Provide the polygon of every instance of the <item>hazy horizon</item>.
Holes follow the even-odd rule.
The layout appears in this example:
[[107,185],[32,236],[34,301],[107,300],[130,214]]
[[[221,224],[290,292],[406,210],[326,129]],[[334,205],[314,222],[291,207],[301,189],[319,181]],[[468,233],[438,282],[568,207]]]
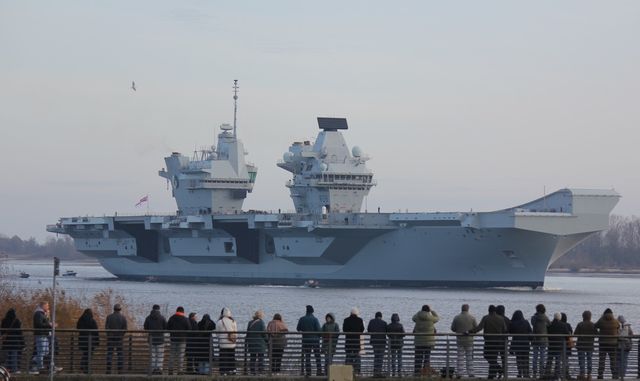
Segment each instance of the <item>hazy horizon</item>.
[[[72,1],[49,2],[0,0],[0,147],[3,175],[0,191],[0,234],[43,239],[51,235],[44,228],[62,216],[147,212],[133,204],[149,193],[151,213],[175,212],[175,203],[157,171],[165,166],[163,158],[175,150],[188,155],[196,148],[213,144],[218,124],[233,121],[232,83],[239,79],[238,133],[249,153],[247,159],[259,167],[255,188],[244,203],[244,209],[293,210],[285,183],[290,174],[275,165],[293,141],[313,139],[317,133],[316,116],[339,116],[348,118],[347,144],[360,146],[372,159],[368,163],[377,182],[367,200],[368,210],[397,211],[483,211],[512,207],[564,187],[616,189],[623,197],[613,213],[640,216],[640,178],[638,171],[640,68],[640,3],[632,1],[440,2],[411,1],[396,3],[374,1],[309,3],[292,1],[264,2],[153,1],[92,3]],[[138,91],[129,88],[134,80]]]

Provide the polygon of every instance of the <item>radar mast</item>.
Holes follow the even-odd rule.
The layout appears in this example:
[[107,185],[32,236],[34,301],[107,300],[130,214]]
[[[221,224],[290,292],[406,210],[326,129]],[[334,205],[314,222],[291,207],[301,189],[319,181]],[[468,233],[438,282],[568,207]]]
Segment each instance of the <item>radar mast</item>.
[[234,86],[233,84],[234,94],[233,98],[234,100],[234,107],[233,128],[233,135],[235,139],[237,136],[236,132],[237,124],[237,106],[238,92],[239,88],[237,79],[234,79]]

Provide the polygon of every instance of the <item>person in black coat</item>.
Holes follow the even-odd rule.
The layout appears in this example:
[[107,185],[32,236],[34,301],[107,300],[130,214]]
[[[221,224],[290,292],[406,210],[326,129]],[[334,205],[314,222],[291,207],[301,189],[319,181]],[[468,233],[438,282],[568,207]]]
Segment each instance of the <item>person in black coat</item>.
[[198,363],[198,374],[208,374],[210,366],[209,362],[213,355],[214,354],[210,354],[211,348],[211,337],[212,333],[216,328],[215,322],[212,321],[209,314],[205,314],[200,321],[197,328],[199,332],[199,336],[196,347],[196,360]]
[[359,310],[354,307],[351,311],[351,315],[343,320],[343,332],[345,332],[345,365],[352,365],[356,374],[360,374],[360,343],[361,333],[364,332],[364,325],[363,321],[359,316]]
[[[569,365],[569,357],[571,356],[573,347],[572,344],[574,344],[573,339],[569,336],[566,341],[567,345],[565,346],[566,352],[566,356],[563,361],[568,365],[564,367],[565,369],[565,379],[570,379]],[[568,319],[566,313],[562,312],[561,315],[561,321],[567,325],[570,335],[573,335],[573,329],[570,323],[568,323]]]
[[196,374],[197,366],[197,361],[198,341],[200,337],[198,326],[197,315],[195,312],[191,312],[188,317],[190,325],[190,331],[187,337],[186,350],[186,363],[187,361],[186,372],[189,374]]
[[[507,352],[505,351],[506,345],[508,341],[508,337],[505,337],[503,344],[498,351],[498,355],[501,361],[501,369],[499,370],[499,374],[502,374],[502,371],[507,363],[508,359]],[[510,324],[511,320],[505,315],[506,311],[504,305],[496,305],[496,314],[504,319],[508,331]]]
[[86,308],[80,317],[77,322],[76,327],[80,331],[78,335],[78,347],[81,353],[80,369],[84,373],[89,373],[89,368],[94,351],[99,344],[99,339],[98,326],[93,316],[93,312],[90,308]]
[[387,331],[389,338],[390,356],[392,376],[402,375],[402,350],[404,342],[404,335],[405,331],[403,326],[400,322],[399,314],[395,313],[391,317],[391,323],[387,325]]
[[167,323],[167,328],[170,332],[170,349],[169,374],[173,374],[174,370],[179,374],[182,374],[184,369],[184,361],[186,349],[186,340],[188,332],[191,330],[191,324],[185,315],[183,306],[179,306],[176,310],[176,313],[170,317]]
[[514,313],[510,322],[509,332],[512,336],[511,346],[510,350],[516,357],[517,370],[518,378],[530,378],[529,365],[529,356],[531,340],[532,328],[528,320],[525,319],[521,310],[516,310]]
[[150,355],[150,370],[152,374],[162,374],[164,354],[165,331],[167,328],[167,323],[165,317],[161,314],[159,304],[154,304],[152,310],[145,320],[143,327],[145,331],[152,331],[149,333]]
[[555,361],[555,368],[553,374],[554,378],[559,378],[561,374],[561,369],[564,362],[567,339],[571,333],[570,328],[567,323],[561,321],[562,318],[560,313],[556,313],[552,322],[548,329],[549,339],[549,347],[547,360],[545,369],[547,373],[547,376],[551,376],[550,372]]
[[14,373],[20,369],[20,355],[25,346],[24,338],[22,330],[22,326],[21,322],[18,318],[15,309],[11,308],[7,312],[2,320],[0,327],[0,335],[2,338],[2,350],[6,355],[6,365],[9,372]]
[[374,376],[382,376],[383,360],[386,347],[386,339],[387,323],[382,318],[382,312],[376,312],[374,319],[371,319],[366,330],[370,333],[370,343],[373,349],[374,355]]

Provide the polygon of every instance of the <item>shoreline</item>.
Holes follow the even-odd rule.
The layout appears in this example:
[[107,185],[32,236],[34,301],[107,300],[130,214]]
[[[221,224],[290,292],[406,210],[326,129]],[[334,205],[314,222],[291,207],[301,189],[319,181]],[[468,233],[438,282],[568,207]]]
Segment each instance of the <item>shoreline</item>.
[[[619,276],[628,275],[640,275],[640,268],[623,269],[615,268],[585,268],[577,270],[566,268],[552,268],[547,270],[546,275],[549,276],[566,275],[571,276],[585,276],[608,275],[615,275]],[[43,265],[52,264],[52,258],[44,258],[40,257],[34,258],[30,258],[5,256],[0,258],[0,263],[11,264],[22,264]],[[83,258],[81,259],[73,259],[69,260],[61,259],[61,263],[65,265],[86,266],[100,266],[100,264],[97,260],[90,258]]]

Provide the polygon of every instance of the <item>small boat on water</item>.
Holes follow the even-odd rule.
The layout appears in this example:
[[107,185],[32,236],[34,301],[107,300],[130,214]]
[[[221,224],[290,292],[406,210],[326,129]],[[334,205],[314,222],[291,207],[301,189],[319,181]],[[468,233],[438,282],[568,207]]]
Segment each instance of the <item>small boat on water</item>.
[[312,280],[308,280],[304,283],[304,287],[311,288],[318,288],[319,286],[319,282],[316,280],[310,279]]
[[25,272],[20,272],[19,276],[21,276],[19,277],[25,279],[30,277],[30,274],[29,274]]
[[62,276],[67,277],[75,277],[77,274],[78,273],[73,270],[67,270],[66,272],[62,274]]

